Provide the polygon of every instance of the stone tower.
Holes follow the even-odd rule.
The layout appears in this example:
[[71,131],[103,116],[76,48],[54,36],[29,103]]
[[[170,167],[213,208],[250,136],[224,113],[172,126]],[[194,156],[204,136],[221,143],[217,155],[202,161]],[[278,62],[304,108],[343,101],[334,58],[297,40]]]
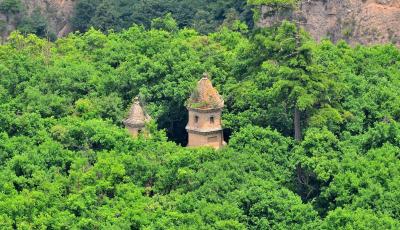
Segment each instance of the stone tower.
[[221,115],[224,105],[224,101],[215,88],[213,88],[212,84],[208,77],[208,74],[204,73],[203,77],[197,84],[197,86],[187,103],[187,108],[189,112],[189,117],[186,129],[188,133],[188,147],[199,146],[210,146],[217,149],[223,146],[225,143],[223,139],[223,131],[221,121]]
[[128,118],[123,121],[124,124],[132,136],[136,137],[139,134],[146,131],[145,128],[147,122],[151,119],[145,112],[140,104],[139,99],[138,97],[134,97],[133,104],[129,113],[129,114]]

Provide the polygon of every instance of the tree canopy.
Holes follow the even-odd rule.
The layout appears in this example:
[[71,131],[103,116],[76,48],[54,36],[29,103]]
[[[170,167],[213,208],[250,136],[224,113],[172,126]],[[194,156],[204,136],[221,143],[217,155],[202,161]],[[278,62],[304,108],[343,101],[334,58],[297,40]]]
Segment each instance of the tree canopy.
[[116,0],[112,1],[100,0],[79,0],[76,4],[72,21],[74,29],[82,32],[86,31],[91,27],[107,32],[109,30],[119,31],[122,29],[127,28],[135,24],[142,25],[149,29],[152,24],[152,20],[158,18],[163,17],[168,14],[172,14],[176,21],[179,28],[193,28],[203,34],[213,32],[217,30],[222,26],[234,26],[234,23],[239,20],[246,22],[249,26],[253,25],[251,6],[247,5],[245,0],[219,0],[215,1],[201,0],[148,0],[144,1],[140,0]]
[[[400,50],[392,45],[363,46],[351,47],[344,42],[334,44],[326,40],[317,43],[292,23],[284,22],[280,27],[251,30],[223,27],[220,31],[204,35],[192,29],[179,29],[179,20],[175,21],[170,14],[149,22],[149,28],[136,25],[118,32],[103,33],[93,28],[84,33],[74,33],[53,42],[32,35],[12,34],[0,48],[0,228],[9,229],[239,229],[398,229],[400,225],[400,141]],[[228,145],[220,150],[205,148],[185,148],[187,113],[185,102],[204,71],[209,72],[213,83],[225,100],[223,119]],[[151,135],[132,138],[122,124],[133,98],[139,94],[154,122],[149,124]],[[299,119],[302,137],[295,140],[294,112],[296,108],[301,111]],[[86,13],[94,13],[96,20],[120,19],[101,15],[95,10]],[[102,2],[104,8],[113,9],[106,2]]]

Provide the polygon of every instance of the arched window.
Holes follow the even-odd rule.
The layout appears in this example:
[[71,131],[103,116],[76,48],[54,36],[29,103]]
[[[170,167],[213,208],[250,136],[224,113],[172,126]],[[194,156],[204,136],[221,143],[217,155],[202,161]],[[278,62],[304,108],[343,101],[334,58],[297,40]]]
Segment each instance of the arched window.
[[196,114],[195,119],[195,123],[198,123],[199,119],[199,118]]
[[210,124],[214,124],[214,116],[211,116],[210,119]]

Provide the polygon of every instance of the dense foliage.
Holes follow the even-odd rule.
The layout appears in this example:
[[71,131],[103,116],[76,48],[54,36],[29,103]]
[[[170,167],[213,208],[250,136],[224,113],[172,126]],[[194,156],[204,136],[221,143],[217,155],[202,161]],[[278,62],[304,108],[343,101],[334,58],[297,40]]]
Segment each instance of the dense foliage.
[[162,17],[171,12],[180,28],[188,27],[193,28],[202,33],[207,33],[212,32],[223,26],[227,26],[234,27],[237,20],[245,21],[250,27],[253,24],[251,8],[247,5],[245,0],[165,0],[116,0],[112,1],[100,0],[79,0],[76,5],[72,21],[75,30],[86,31],[91,27],[105,31],[105,32],[112,29],[116,31],[129,27],[133,24],[143,25],[147,28],[149,28],[153,19]]
[[[32,35],[25,37],[15,32],[0,48],[0,229],[67,229],[347,229],[400,229],[400,90],[400,50],[390,45],[352,48],[342,41],[336,45],[326,40],[317,44],[291,23],[285,22],[279,27],[248,32],[225,29],[205,36],[189,29],[177,29],[177,22],[168,17],[152,21],[153,29],[135,26],[117,33],[112,31],[106,35],[94,28],[83,34],[73,34],[52,43]],[[214,84],[225,99],[224,123],[229,139],[229,146],[217,151],[208,148],[188,149],[172,141],[185,145],[187,113],[184,104],[204,70],[210,72]],[[131,138],[121,123],[135,95],[140,95],[155,122],[148,125],[152,135],[148,137]],[[294,140],[294,113],[298,109],[302,140]]]
[[[128,28],[135,24],[150,28],[154,19],[167,16],[175,19],[178,28],[193,28],[204,34],[216,31],[224,27],[228,27],[233,29],[253,27],[253,16],[252,6],[247,4],[246,0],[221,0],[213,1],[203,0],[199,1],[187,0],[116,0],[112,1],[100,0],[77,0],[70,16],[69,21],[73,31],[85,32],[92,27],[107,33],[109,30],[118,31]],[[29,1],[15,0],[0,0],[0,14],[6,16],[4,20],[0,19],[0,28],[1,44],[14,27],[24,34],[34,33],[40,37],[45,37],[51,40],[56,40],[56,31],[48,24],[51,24],[50,19],[54,13],[52,8],[41,9],[37,8],[29,9],[31,4]]]

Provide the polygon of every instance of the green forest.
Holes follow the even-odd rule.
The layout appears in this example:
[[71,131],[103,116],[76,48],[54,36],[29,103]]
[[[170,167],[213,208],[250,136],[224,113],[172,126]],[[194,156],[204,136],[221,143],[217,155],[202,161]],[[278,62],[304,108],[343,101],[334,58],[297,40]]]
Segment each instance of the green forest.
[[172,13],[177,23],[180,28],[188,27],[192,28],[201,33],[207,33],[212,32],[223,26],[231,26],[235,20],[242,20],[251,26],[253,24],[252,11],[250,5],[247,5],[245,0],[145,0],[115,0],[111,1],[103,0],[79,0],[75,7],[75,12],[72,19],[72,23],[75,30],[85,31],[91,27],[105,31],[111,30],[118,31],[122,29],[130,27],[133,23],[143,25],[148,29],[151,25],[153,19],[163,16],[168,13]]
[[[30,34],[13,32],[0,48],[0,229],[336,229],[400,229],[400,50],[392,44],[350,47],[344,40],[335,44],[327,40],[317,42],[292,22],[285,21],[279,26],[267,28],[254,28],[245,21],[234,20],[228,26],[221,21],[211,29],[188,26],[197,19],[165,14],[146,23],[139,23],[114,29],[90,27],[94,21],[93,16],[81,31],[53,41]],[[203,72],[208,72],[214,86],[224,98],[223,123],[227,146],[217,151],[209,147],[187,148],[187,110],[185,105]],[[138,94],[153,120],[147,127],[151,134],[132,138],[122,123],[134,99]],[[274,4],[288,1],[275,0]]]
[[[164,17],[167,13],[172,13],[179,28],[193,28],[200,33],[205,34],[217,31],[223,27],[235,27],[235,21],[239,20],[253,28],[253,3],[249,4],[244,0],[114,0],[110,1],[104,0],[76,0],[69,21],[73,31],[85,32],[92,27],[104,32],[113,31],[119,31],[130,28],[133,24],[141,25],[148,29],[151,28],[152,20],[157,18]],[[0,34],[4,41],[6,33],[10,32],[7,25],[13,22],[15,26],[21,33],[26,34],[33,33],[41,37],[45,37],[51,40],[55,40],[57,36],[55,30],[50,26],[49,17],[55,17],[55,9],[47,9],[48,13],[37,7],[30,10],[26,3],[27,1],[29,6],[29,0],[0,0],[0,14],[6,15],[3,21],[0,16]]]

